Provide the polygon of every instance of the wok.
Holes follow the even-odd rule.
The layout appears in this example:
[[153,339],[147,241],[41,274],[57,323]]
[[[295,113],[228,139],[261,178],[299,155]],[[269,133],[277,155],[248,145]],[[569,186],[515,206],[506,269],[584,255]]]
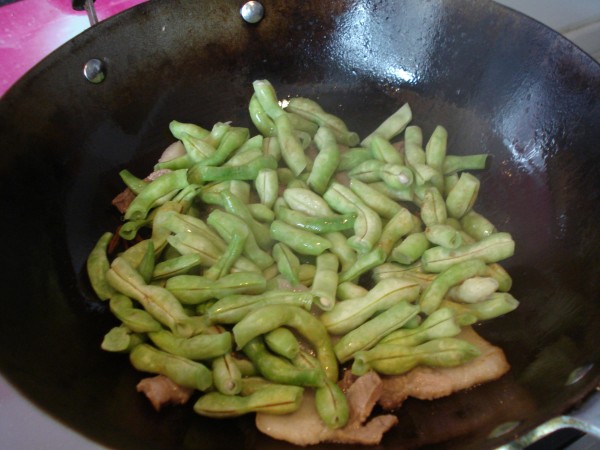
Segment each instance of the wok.
[[[195,416],[187,406],[155,413],[134,387],[141,374],[134,372],[125,356],[100,351],[101,336],[115,323],[104,304],[94,299],[84,273],[85,258],[100,234],[115,227],[119,219],[109,202],[121,188],[118,171],[126,167],[140,175],[149,171],[163,148],[172,141],[166,125],[173,119],[210,126],[220,120],[250,126],[246,109],[253,79],[269,78],[281,97],[301,95],[314,98],[363,136],[404,102],[409,102],[426,136],[440,123],[449,130],[449,151],[456,154],[488,152],[493,155],[490,169],[479,174],[483,187],[476,208],[517,241],[517,253],[504,264],[514,278],[513,293],[522,303],[514,313],[477,327],[481,334],[505,350],[513,370],[502,379],[435,402],[410,401],[399,411],[400,425],[384,437],[381,448],[427,446],[443,448],[493,448],[517,438],[529,442],[528,432],[552,418],[568,413],[596,388],[600,379],[599,319],[600,177],[600,66],[566,40],[542,25],[492,2],[475,0],[329,1],[314,0],[264,1],[265,18],[254,26],[241,20],[238,1],[159,0],[139,6],[96,26],[61,47],[32,70],[3,97],[0,107],[0,194],[3,259],[0,274],[3,307],[0,316],[0,371],[16,388],[53,417],[103,445],[116,448],[280,448],[286,446],[258,434],[250,417],[220,422]],[[104,61],[107,78],[98,85],[84,79],[81,68],[91,57]],[[564,426],[555,420],[545,428]]]

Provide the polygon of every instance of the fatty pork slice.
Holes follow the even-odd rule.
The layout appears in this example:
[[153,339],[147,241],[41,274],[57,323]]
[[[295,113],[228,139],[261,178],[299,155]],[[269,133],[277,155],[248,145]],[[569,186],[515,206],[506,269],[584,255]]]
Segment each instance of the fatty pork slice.
[[176,383],[166,376],[160,375],[143,379],[136,386],[138,392],[143,392],[153,405],[156,411],[160,410],[162,406],[172,404],[177,405],[186,404],[195,390],[184,387]]
[[260,413],[256,415],[256,426],[262,433],[279,440],[283,440],[299,446],[304,446],[327,442],[349,444],[376,445],[382,440],[383,434],[397,423],[397,417],[393,415],[380,415],[365,423],[377,401],[382,391],[382,385],[380,377],[375,372],[369,372],[355,381],[346,392],[350,412],[348,424],[343,428],[334,430],[327,427],[320,418],[316,410],[313,391],[305,391],[304,399],[299,410],[291,414],[279,416]]
[[423,400],[430,400],[447,396],[457,391],[462,390],[497,379],[506,373],[510,368],[502,349],[489,343],[475,332],[471,327],[465,327],[457,337],[463,339],[474,345],[480,350],[481,354],[470,362],[456,367],[442,368],[416,367],[406,374],[383,377],[383,390],[379,403],[385,409],[391,409],[398,408],[408,397],[412,397]]

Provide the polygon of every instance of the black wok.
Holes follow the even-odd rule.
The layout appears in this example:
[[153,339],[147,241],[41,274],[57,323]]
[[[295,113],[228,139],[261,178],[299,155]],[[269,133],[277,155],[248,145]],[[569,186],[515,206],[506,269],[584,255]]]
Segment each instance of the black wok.
[[[85,257],[102,232],[114,228],[118,219],[109,202],[122,187],[116,172],[125,167],[142,176],[171,140],[167,125],[173,119],[210,126],[218,120],[250,125],[246,110],[253,79],[268,78],[282,96],[304,95],[317,99],[325,108],[346,119],[350,127],[364,135],[407,100],[413,109],[415,121],[427,136],[438,123],[449,130],[449,150],[456,154],[491,152],[491,169],[480,174],[483,189],[476,208],[515,238],[518,252],[504,265],[514,277],[514,295],[522,302],[519,310],[478,328],[485,337],[505,349],[513,370],[500,380],[436,402],[409,402],[398,412],[402,422],[382,441],[382,448],[438,444],[439,448],[493,448],[518,437],[551,418],[569,411],[598,386],[600,375],[599,321],[600,317],[600,213],[600,65],[548,28],[491,2],[478,0],[328,1],[317,0],[264,1],[266,15],[254,26],[241,21],[238,1],[164,0],[145,4],[109,20],[70,41],[39,64],[5,95],[0,104],[0,198],[3,259],[1,265],[0,370],[19,390],[54,417],[104,445],[116,448],[279,448],[285,446],[258,434],[251,418],[216,422],[195,416],[187,406],[156,413],[134,389],[139,377],[125,356],[105,353],[98,348],[103,335],[114,323],[105,306],[92,296],[84,272]],[[82,76],[82,65],[92,57],[106,63],[106,80],[95,86]]]

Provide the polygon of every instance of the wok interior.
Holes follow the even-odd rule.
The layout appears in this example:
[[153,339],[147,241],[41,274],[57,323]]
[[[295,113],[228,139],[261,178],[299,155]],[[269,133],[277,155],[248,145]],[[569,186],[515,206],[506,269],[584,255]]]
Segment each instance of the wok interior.
[[[301,95],[315,99],[363,136],[407,100],[413,109],[413,123],[422,126],[426,138],[438,123],[449,130],[449,154],[492,153],[491,169],[478,174],[483,185],[475,208],[516,239],[517,254],[503,264],[514,278],[513,294],[522,302],[517,311],[478,327],[483,336],[505,349],[513,370],[501,380],[434,402],[409,401],[399,412],[401,424],[383,438],[382,448],[436,444],[442,448],[494,447],[512,438],[510,434],[489,440],[486,435],[501,422],[521,421],[513,436],[569,408],[593,389],[598,379],[597,321],[600,316],[596,249],[600,247],[597,205],[600,195],[598,145],[600,138],[599,66],[548,29],[486,1],[408,1],[373,5],[366,2],[264,2],[268,14],[257,27],[240,22],[236,2],[153,2],[114,18],[64,46],[22,80],[1,102],[0,124],[3,146],[0,169],[4,258],[1,273],[4,309],[0,317],[0,369],[22,392],[61,421],[107,446],[122,448],[280,448],[286,445],[258,434],[250,417],[222,422],[194,416],[190,405],[155,413],[134,386],[142,376],[131,368],[126,356],[102,352],[98,346],[105,332],[115,323],[104,304],[94,299],[84,275],[85,257],[102,232],[116,228],[119,218],[109,202],[122,188],[117,172],[124,167],[139,175],[147,174],[162,150],[172,141],[167,124],[173,119],[209,126],[220,120],[250,127],[247,109],[253,79],[269,78],[281,97]],[[81,77],[81,65],[91,57],[104,57],[109,66],[106,82],[92,86]],[[565,387],[570,371],[588,363],[597,364],[581,382]]]

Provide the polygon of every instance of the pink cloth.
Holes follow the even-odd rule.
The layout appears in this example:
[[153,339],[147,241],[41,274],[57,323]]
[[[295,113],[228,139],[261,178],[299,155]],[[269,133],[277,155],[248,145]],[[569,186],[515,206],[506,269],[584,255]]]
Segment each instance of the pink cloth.
[[[71,7],[71,0],[22,0],[15,3],[0,7],[0,97],[22,76],[31,68],[51,52],[78,34],[90,27],[86,11],[74,11]],[[100,21],[147,0],[98,0],[95,4],[97,15]]]

